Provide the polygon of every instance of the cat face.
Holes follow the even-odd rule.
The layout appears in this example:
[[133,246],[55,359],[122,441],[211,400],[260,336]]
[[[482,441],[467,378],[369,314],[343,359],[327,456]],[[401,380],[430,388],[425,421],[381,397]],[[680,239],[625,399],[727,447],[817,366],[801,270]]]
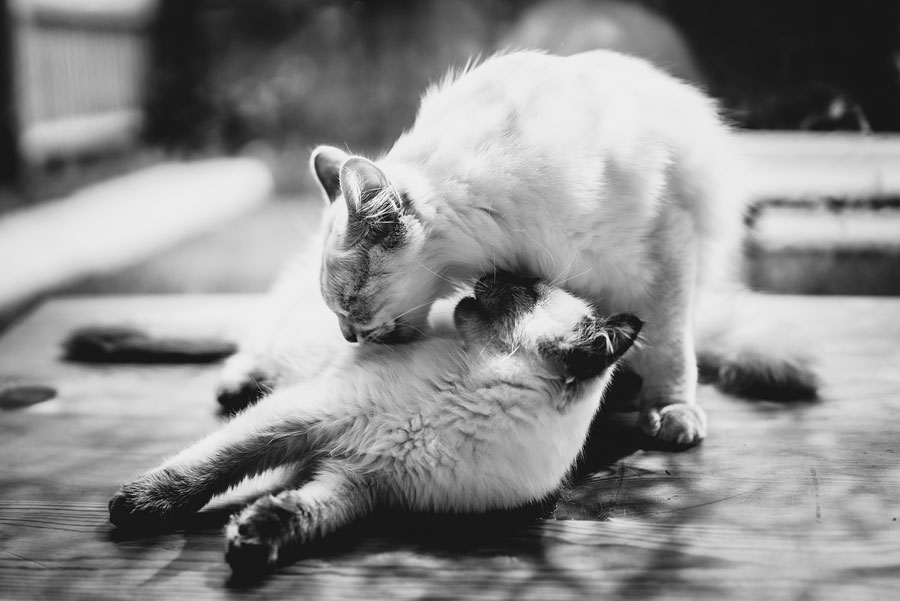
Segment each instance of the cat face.
[[604,317],[599,316],[587,302],[547,283],[502,272],[483,276],[475,285],[474,296],[463,299],[456,307],[454,318],[457,328],[468,343],[497,348],[500,352],[509,353],[520,350],[535,353],[551,363],[568,378],[581,380],[600,375],[620,358],[634,343],[643,324],[634,315],[620,314]]
[[425,237],[420,223],[409,209],[401,194],[374,163],[359,157],[352,157],[334,147],[318,147],[311,157],[311,167],[329,202],[328,214],[330,220],[322,261],[320,283],[324,300],[337,315],[343,335],[349,341],[365,340],[391,342],[411,339],[420,335],[433,300],[444,295],[444,281],[421,263]]

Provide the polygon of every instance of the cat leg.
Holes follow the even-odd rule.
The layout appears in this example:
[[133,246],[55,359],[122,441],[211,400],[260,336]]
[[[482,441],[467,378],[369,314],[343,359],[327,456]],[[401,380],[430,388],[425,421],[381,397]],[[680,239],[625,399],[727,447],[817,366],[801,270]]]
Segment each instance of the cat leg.
[[217,391],[218,401],[226,412],[234,413],[254,403],[270,392],[293,384],[314,381],[326,373],[334,371],[354,349],[337,332],[334,326],[335,316],[315,292],[318,288],[317,264],[308,267],[295,262],[263,304],[262,317],[254,325],[252,332],[239,345],[240,351],[227,360],[221,374]]
[[305,333],[322,316],[331,316],[323,302],[310,302],[311,292],[318,289],[318,262],[303,254],[288,262],[248,324],[238,344],[239,352],[225,361],[216,390],[217,399],[225,412],[234,413],[255,403],[285,380],[292,370],[284,359],[293,355],[314,339]]
[[658,255],[663,257],[657,279],[649,294],[653,302],[637,313],[646,322],[642,331],[643,343],[638,350],[629,357],[628,364],[644,379],[639,402],[641,429],[666,444],[689,445],[698,443],[706,436],[707,426],[705,412],[696,404],[697,368],[692,323],[696,260],[691,242],[690,226],[684,223],[684,215],[669,220],[664,234],[660,236]]
[[[217,431],[184,450],[162,464],[121,487],[109,502],[110,522],[121,527],[146,527],[181,518],[199,510],[215,495],[223,492],[246,477],[254,475],[282,464],[303,459],[309,448],[307,432],[310,421],[292,407],[291,398],[271,398],[236,417]],[[288,388],[282,397],[290,396]]]
[[313,478],[298,488],[262,497],[233,517],[226,528],[226,560],[236,575],[254,576],[277,564],[286,549],[291,549],[321,538],[371,512],[374,506],[374,493],[369,483],[338,461],[330,460],[321,464]]
[[[631,365],[644,379],[639,401],[640,413],[639,423],[642,430],[664,443],[679,445],[691,445],[699,443],[707,434],[706,414],[696,402],[696,362],[692,353],[687,348],[678,353],[662,353],[663,357],[645,350]],[[667,337],[658,334],[654,339],[652,328],[646,328],[648,341],[664,339]]]

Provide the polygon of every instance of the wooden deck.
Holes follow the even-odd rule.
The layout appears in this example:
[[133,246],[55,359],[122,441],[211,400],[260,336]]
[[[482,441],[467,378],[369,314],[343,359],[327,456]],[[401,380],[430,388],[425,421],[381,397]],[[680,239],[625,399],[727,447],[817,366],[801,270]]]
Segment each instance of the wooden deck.
[[230,501],[200,515],[190,529],[130,540],[117,534],[107,522],[106,501],[119,484],[218,425],[213,391],[217,366],[84,366],[59,361],[59,343],[77,325],[131,323],[161,334],[230,336],[256,297],[130,297],[53,300],[0,338],[0,387],[14,382],[50,385],[59,391],[55,400],[0,412],[0,599],[282,599],[450,599],[900,599],[900,309],[900,299],[773,297],[767,301],[795,324],[784,336],[805,335],[815,341],[825,385],[821,401],[786,406],[724,397],[709,387],[701,387],[701,400],[709,414],[710,436],[702,446],[679,454],[643,448],[622,418],[601,426],[588,454],[587,476],[575,481],[548,519],[442,520],[401,515],[381,516],[324,545],[309,549],[297,562],[244,589],[229,582],[221,531]]

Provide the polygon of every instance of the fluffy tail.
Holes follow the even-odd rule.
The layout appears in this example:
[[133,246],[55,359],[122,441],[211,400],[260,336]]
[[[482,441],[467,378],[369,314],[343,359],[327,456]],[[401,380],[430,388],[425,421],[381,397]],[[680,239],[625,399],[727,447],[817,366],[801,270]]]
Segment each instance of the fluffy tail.
[[813,359],[808,347],[789,334],[792,328],[771,311],[766,311],[760,295],[744,290],[727,293],[708,293],[699,301],[695,331],[698,363],[701,382],[713,383],[724,392],[738,396],[764,400],[789,401],[816,398],[820,383],[813,366]]

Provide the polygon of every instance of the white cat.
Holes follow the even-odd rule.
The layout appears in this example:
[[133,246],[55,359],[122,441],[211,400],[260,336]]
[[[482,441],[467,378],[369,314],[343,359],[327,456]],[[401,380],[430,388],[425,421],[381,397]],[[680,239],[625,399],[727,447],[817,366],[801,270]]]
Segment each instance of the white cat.
[[[519,507],[545,498],[557,489],[579,454],[613,368],[637,337],[642,322],[627,313],[600,318],[587,303],[554,287],[500,274],[479,280],[473,297],[460,300],[454,314],[456,329],[402,345],[342,345],[321,372],[284,386],[237,416],[218,431],[120,489],[110,502],[110,520],[121,527],[154,525],[191,514],[243,478],[279,466],[289,466],[289,482],[284,491],[262,497],[233,517],[227,528],[228,560],[235,572],[251,573],[277,562],[283,551],[322,536],[380,506],[439,512],[478,512]],[[312,349],[320,346],[316,336],[305,341]]]
[[[363,338],[387,342],[415,335],[433,302],[482,273],[502,269],[551,281],[594,303],[603,313],[630,312],[644,319],[646,344],[629,358],[629,366],[643,378],[640,405],[642,429],[665,442],[691,445],[706,436],[706,418],[695,402],[698,374],[694,333],[741,318],[728,312],[737,301],[721,294],[734,288],[733,274],[742,241],[742,205],[730,134],[712,101],[695,88],[660,71],[644,61],[608,51],[595,51],[562,58],[529,51],[502,55],[448,77],[425,95],[414,125],[375,163],[332,147],[317,147],[311,159],[312,168],[331,203],[321,275],[321,290],[348,340]],[[712,328],[715,346],[699,350],[724,387],[778,397],[815,393],[815,378],[802,360],[779,351],[771,339],[743,336],[739,342]]]

